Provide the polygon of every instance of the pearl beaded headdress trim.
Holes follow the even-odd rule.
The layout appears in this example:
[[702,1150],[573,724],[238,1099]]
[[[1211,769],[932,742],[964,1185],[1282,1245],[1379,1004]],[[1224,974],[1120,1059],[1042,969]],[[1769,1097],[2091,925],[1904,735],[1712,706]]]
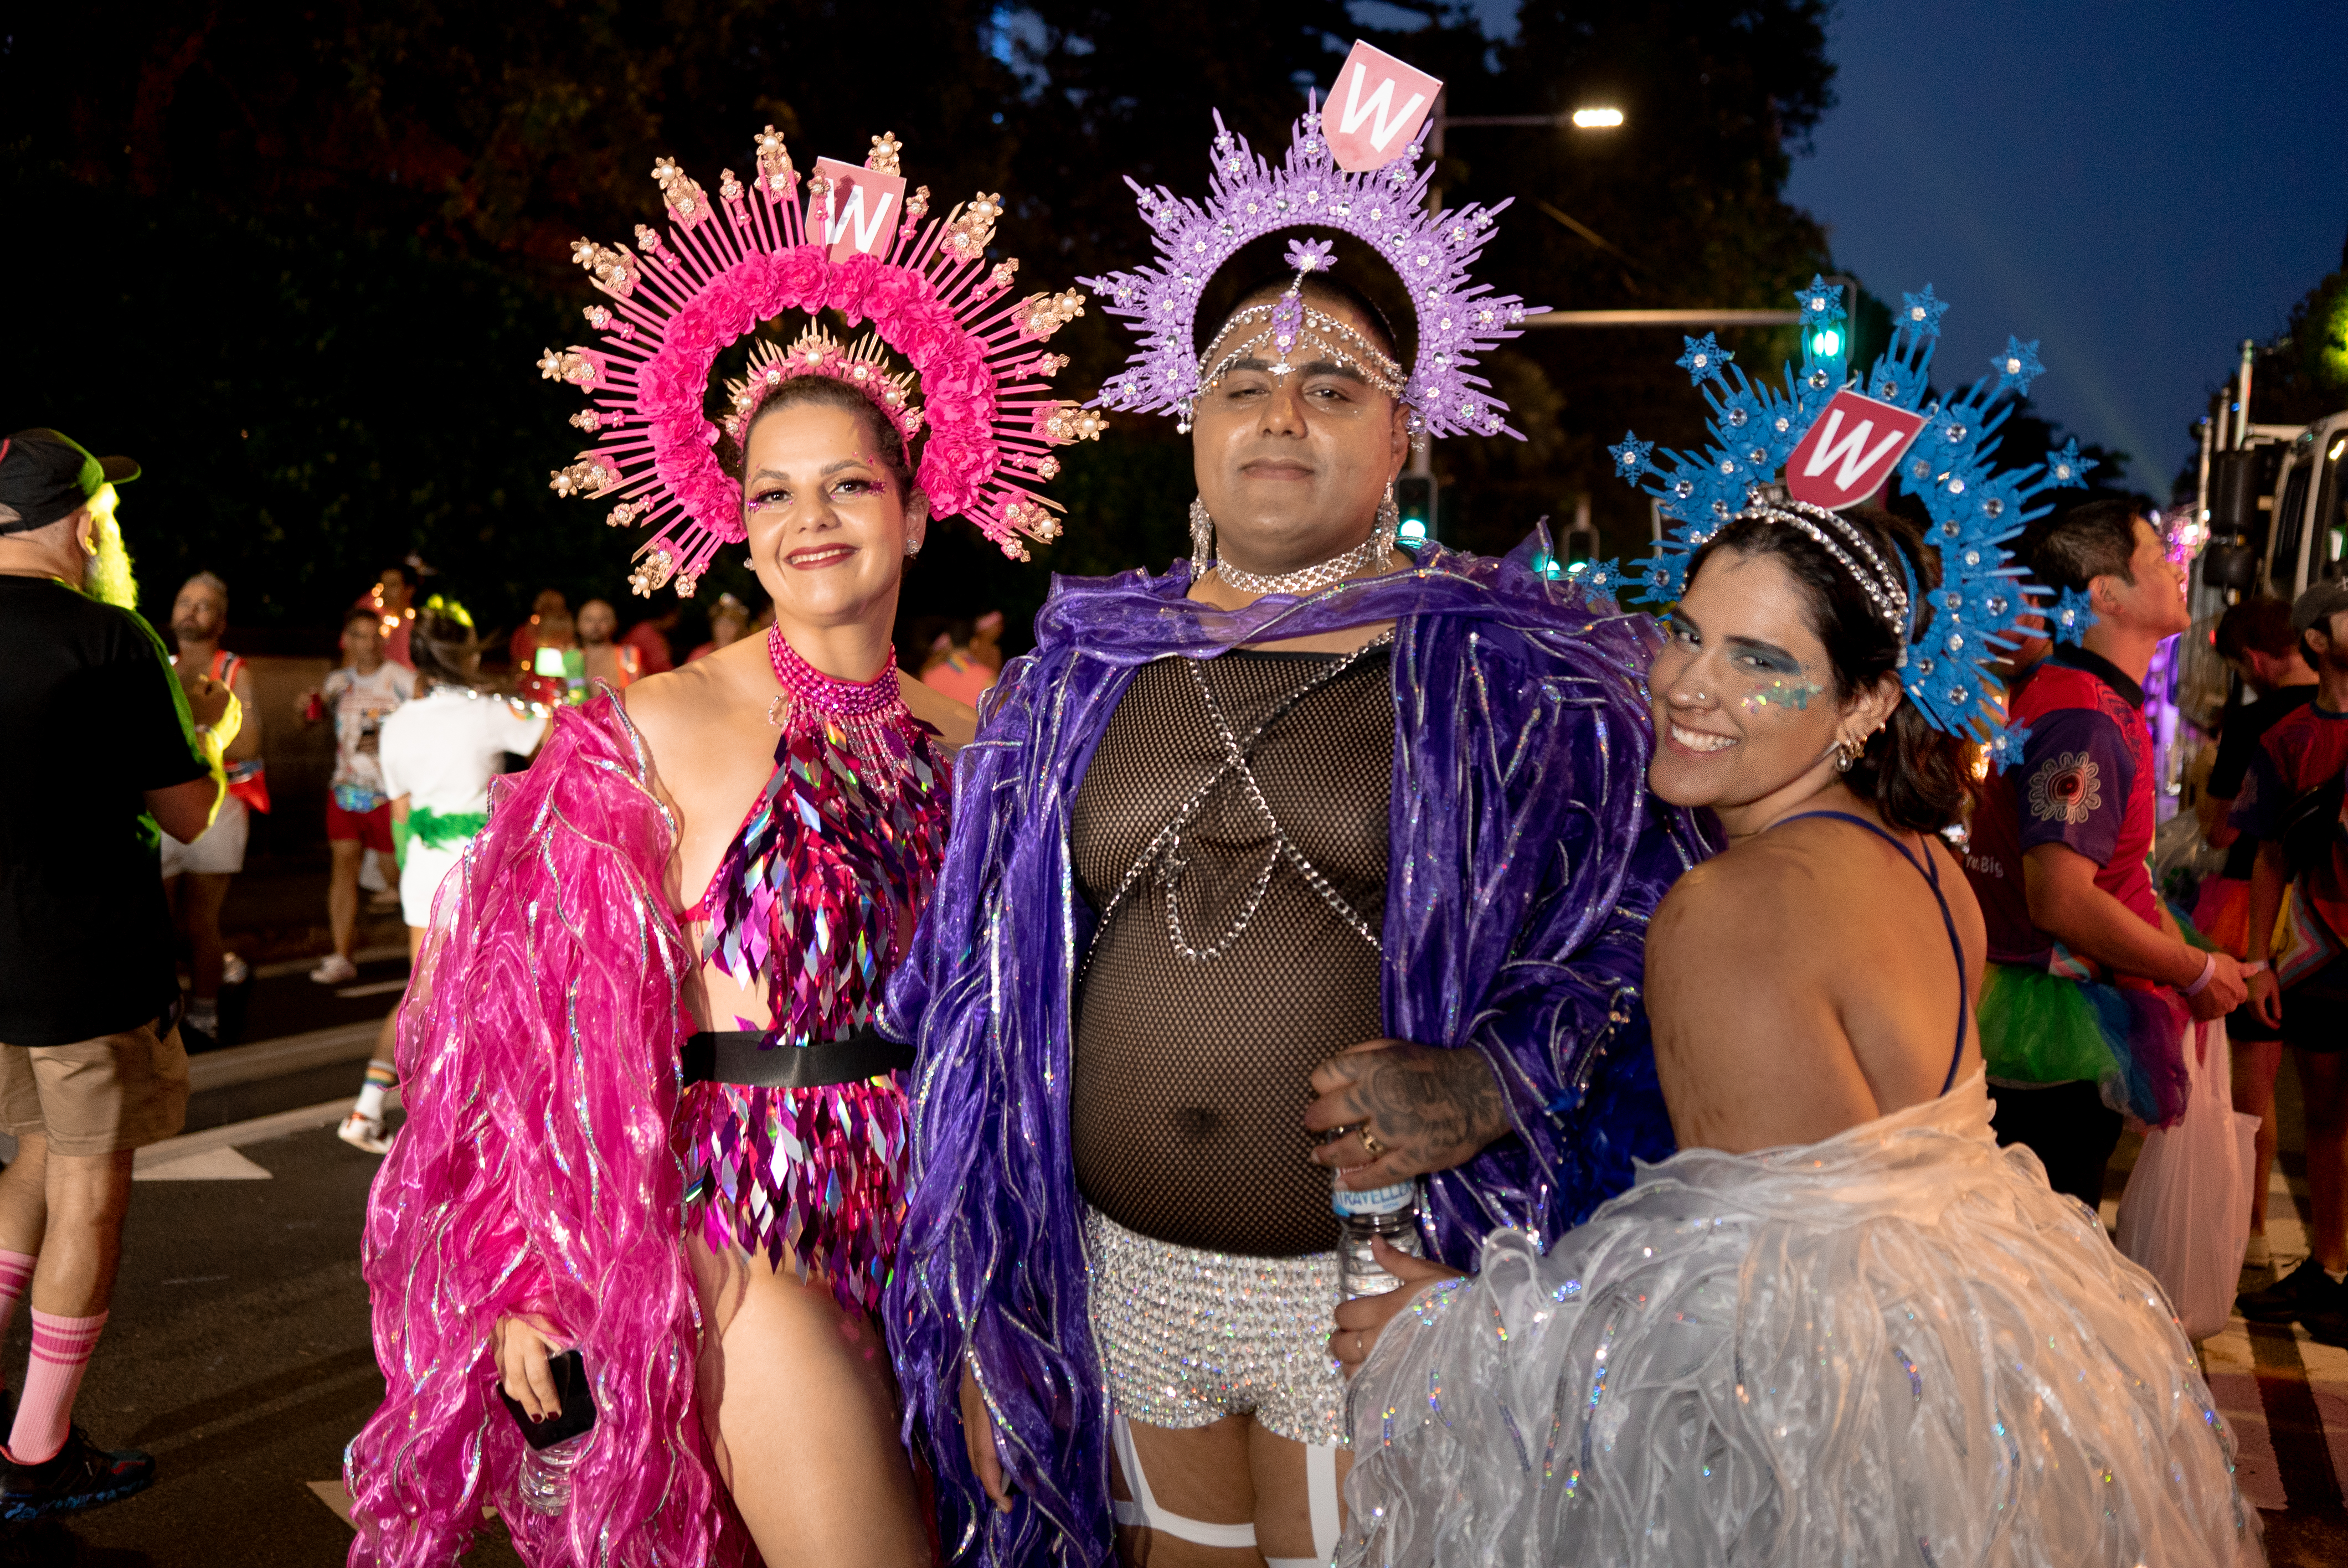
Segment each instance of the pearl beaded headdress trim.
[[[1678,364],[1705,393],[1712,445],[1699,452],[1663,451],[1630,434],[1610,449],[1618,476],[1654,497],[1671,526],[1642,569],[1645,602],[1672,603],[1683,594],[1688,559],[1728,521],[1746,516],[1803,528],[1849,572],[1900,638],[1906,694],[1934,728],[1979,740],[1998,766],[2017,756],[2024,732],[2003,729],[1990,661],[2027,636],[2024,618],[2042,614],[2056,641],[2075,641],[2094,619],[2083,595],[2035,588],[2005,546],[2052,507],[2029,503],[2055,488],[2082,487],[2094,460],[2081,456],[2075,439],[2038,464],[2003,471],[1992,465],[2000,430],[2034,379],[2044,373],[2035,347],[2011,337],[1986,375],[1957,396],[1928,402],[1929,372],[1946,305],[1931,289],[1903,295],[1890,344],[1861,380],[1848,374],[1849,329],[1839,291],[1818,278],[1795,296],[1801,313],[1802,366],[1786,369],[1783,390],[1750,380],[1712,335],[1686,339]],[[1922,504],[1931,520],[1925,538],[1940,558],[1941,585],[1921,598],[1905,563],[1887,563],[1870,548],[1863,568],[1846,547],[1861,542],[1857,529],[1829,510],[1784,499],[1776,481],[1787,459],[1845,384],[1881,402],[1923,414],[1923,427],[1893,470],[1894,483]]]
[[[579,240],[572,256],[611,302],[584,312],[602,345],[545,351],[541,374],[581,389],[593,403],[571,421],[600,442],[551,477],[557,494],[614,500],[611,525],[652,524],[631,585],[645,595],[672,581],[688,598],[719,547],[746,538],[741,486],[720,464],[704,403],[717,354],[782,314],[831,311],[870,332],[855,348],[842,349],[827,333],[801,337],[789,352],[757,351],[727,411],[741,426],[772,388],[796,374],[829,374],[863,388],[909,443],[925,427],[916,480],[936,516],[964,516],[1014,559],[1027,559],[1026,541],[1056,538],[1060,507],[1040,490],[1060,467],[1050,447],[1099,436],[1101,415],[1050,395],[1046,381],[1068,363],[1040,345],[1086,307],[1081,292],[1010,296],[1017,260],[987,261],[1002,198],[985,193],[932,218],[926,186],[904,198],[898,140],[887,134],[871,138],[870,205],[859,172],[843,164],[803,179],[771,126],[756,140],[756,172],[747,185],[725,169],[715,198],[666,158],[654,168],[671,224],[665,233],[639,224],[633,248]],[[892,374],[880,358],[882,344],[909,364]],[[913,384],[926,388],[926,410],[912,408]]]

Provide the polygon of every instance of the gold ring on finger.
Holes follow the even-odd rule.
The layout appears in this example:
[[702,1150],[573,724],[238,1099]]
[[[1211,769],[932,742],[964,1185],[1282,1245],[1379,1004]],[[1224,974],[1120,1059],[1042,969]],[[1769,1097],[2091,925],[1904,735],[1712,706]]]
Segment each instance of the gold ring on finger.
[[1375,1134],[1365,1129],[1361,1134],[1363,1144],[1366,1152],[1374,1158],[1381,1156],[1387,1152],[1387,1148]]

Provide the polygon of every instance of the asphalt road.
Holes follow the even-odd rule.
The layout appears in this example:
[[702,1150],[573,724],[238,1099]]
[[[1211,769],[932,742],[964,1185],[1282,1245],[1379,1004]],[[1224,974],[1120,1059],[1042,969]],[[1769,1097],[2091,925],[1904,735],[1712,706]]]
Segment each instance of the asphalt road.
[[[150,1167],[135,1186],[113,1314],[76,1412],[102,1445],[144,1447],[159,1459],[159,1481],[147,1494],[60,1524],[0,1530],[0,1568],[18,1563],[293,1565],[342,1563],[352,1535],[335,1509],[343,1447],[382,1397],[356,1254],[366,1194],[379,1162],[338,1142],[326,1120],[356,1089],[385,992],[348,999],[292,972],[255,979],[252,1009],[300,1039],[199,1061],[188,1122],[201,1159]],[[2268,1553],[2278,1568],[2348,1564],[2348,1349],[2314,1343],[2302,1329],[2251,1327],[2239,1318],[2200,1348],[2214,1396],[2238,1438],[2238,1480],[2265,1522]],[[2287,1267],[2302,1250],[2307,1200],[2295,1077],[2287,1068],[2278,1087],[2284,1134],[2270,1233]],[[0,1376],[13,1387],[26,1363],[30,1325],[20,1310],[0,1357]],[[491,1521],[465,1563],[510,1568],[520,1561]],[[2129,1139],[2115,1163],[2104,1213],[2110,1221],[2136,1146]],[[401,967],[382,959],[357,984],[376,985]]]
[[[338,1486],[343,1446],[380,1400],[384,1386],[375,1363],[357,1246],[368,1187],[380,1163],[320,1128],[241,1145],[239,1153],[267,1179],[141,1180],[135,1184],[113,1314],[82,1391],[76,1416],[103,1446],[145,1448],[158,1458],[158,1482],[141,1496],[66,1521],[0,1532],[0,1563],[77,1563],[108,1568],[151,1564],[323,1565],[343,1562],[353,1536],[315,1485]],[[252,1121],[355,1092],[361,1067],[345,1061],[199,1092],[191,1100],[190,1132]],[[492,1522],[465,1562],[478,1568],[520,1563]],[[30,1327],[20,1310],[0,1364],[12,1381],[26,1363]]]

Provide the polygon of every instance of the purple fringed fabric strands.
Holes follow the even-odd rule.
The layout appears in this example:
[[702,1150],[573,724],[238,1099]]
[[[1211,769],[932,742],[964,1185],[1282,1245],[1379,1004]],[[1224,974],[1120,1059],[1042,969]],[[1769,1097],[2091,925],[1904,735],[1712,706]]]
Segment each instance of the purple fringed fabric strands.
[[[1488,1231],[1516,1224],[1552,1236],[1630,1182],[1633,1157],[1657,1159],[1673,1148],[1639,1000],[1645,920],[1669,883],[1704,849],[1690,822],[1652,811],[1643,778],[1652,743],[1644,687],[1653,625],[1535,572],[1550,544],[1539,534],[1504,562],[1427,550],[1417,569],[1225,612],[1186,600],[1188,570],[1059,582],[1038,620],[1038,643],[995,687],[978,740],[957,758],[963,815],[913,949],[891,984],[880,1029],[919,1045],[906,1241],[883,1314],[905,1399],[909,1439],[928,1445],[949,1552],[973,1548],[986,1563],[1102,1563],[1111,1553],[1106,1404],[1091,1348],[1081,1226],[1067,1129],[1072,967],[1091,917],[1069,880],[1066,817],[1094,748],[1137,666],[1160,656],[1210,657],[1234,645],[1399,618],[1393,661],[1397,721],[1383,1002],[1388,1033],[1432,1046],[1481,1050],[1500,1078],[1518,1129],[1465,1167],[1428,1179],[1429,1251],[1464,1264]],[[966,1358],[974,1363],[998,1429],[1014,1510],[998,1515],[979,1491],[963,1448],[957,1391]]]
[[[486,1503],[496,1506],[526,1561],[538,1564],[736,1564],[749,1555],[747,1538],[715,1482],[695,1409],[695,1357],[702,1325],[678,1231],[685,1173],[671,1139],[685,1019],[679,988],[695,961],[661,889],[675,828],[647,784],[648,763],[634,731],[608,692],[583,708],[559,710],[550,739],[529,772],[494,784],[490,821],[437,897],[432,927],[399,1017],[398,1052],[408,1117],[372,1189],[362,1252],[386,1398],[346,1450],[356,1568],[442,1568],[465,1552]],[[524,1443],[495,1396],[490,1333],[499,1316],[546,1314],[582,1352],[601,1414],[565,1513],[551,1521],[520,1504],[514,1483]]]
[[[843,1039],[870,1020],[881,981],[896,965],[944,853],[950,784],[922,727],[892,695],[896,718],[850,734],[840,722],[804,707],[791,709],[767,786],[726,854],[695,917],[711,921],[704,955],[749,989],[763,973],[773,1021],[760,1043],[773,1050]],[[895,1074],[868,1081],[803,1090],[696,1082],[685,1091],[682,1127],[691,1169],[687,1197],[708,1245],[765,1255],[775,1266],[789,1253],[801,1275],[826,1274],[844,1307],[875,1309],[894,1259],[903,1210],[904,1088]]]

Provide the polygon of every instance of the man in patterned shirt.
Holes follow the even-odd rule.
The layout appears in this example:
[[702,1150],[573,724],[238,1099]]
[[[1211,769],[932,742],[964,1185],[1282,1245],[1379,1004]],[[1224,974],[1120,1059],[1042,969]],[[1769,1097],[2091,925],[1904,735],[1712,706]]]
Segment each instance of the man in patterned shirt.
[[2189,947],[2156,894],[2146,864],[2156,825],[2154,769],[2141,684],[2159,641],[2189,627],[2182,567],[2170,561],[2160,532],[2128,501],[2081,505],[2045,528],[2028,549],[2033,572],[2051,588],[2087,592],[2096,619],[2078,646],[2061,645],[2020,682],[2008,706],[2012,727],[2028,732],[2021,759],[1980,786],[1966,865],[1988,927],[1990,970],[1980,1019],[2001,1143],[2024,1143],[2045,1163],[2051,1186],[2098,1206],[2106,1167],[2122,1125],[2121,1105],[2157,1121],[2181,1111],[2183,1017],[2220,1018],[2246,994],[2236,959]]

